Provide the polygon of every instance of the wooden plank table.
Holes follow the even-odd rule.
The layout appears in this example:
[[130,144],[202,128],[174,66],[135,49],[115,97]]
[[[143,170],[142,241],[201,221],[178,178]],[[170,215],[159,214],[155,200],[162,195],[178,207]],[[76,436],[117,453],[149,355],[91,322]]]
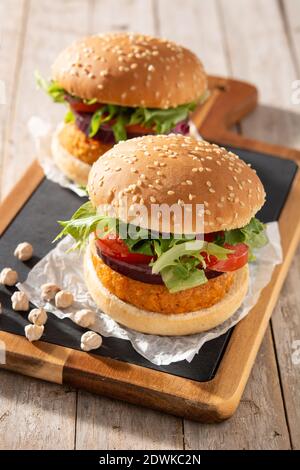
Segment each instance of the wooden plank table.
[[[260,91],[260,107],[244,121],[237,131],[251,137],[300,149],[300,105],[293,104],[291,98],[293,81],[300,78],[299,34],[300,18],[300,5],[298,0],[163,0],[68,0],[3,0],[0,4],[1,31],[0,66],[0,79],[5,83],[6,101],[0,107],[0,194],[2,199],[19,178],[33,157],[33,147],[25,125],[32,114],[59,120],[64,110],[48,102],[48,98],[35,90],[32,73],[37,68],[47,76],[50,64],[62,47],[74,39],[88,33],[112,30],[130,30],[165,36],[188,46],[201,57],[209,73],[232,76],[253,82]],[[246,449],[300,449],[300,365],[295,354],[296,341],[300,339],[300,251],[298,251],[283,289],[239,408],[232,420],[216,425],[203,425],[112,400],[1,371],[0,380],[0,449],[122,449]]]

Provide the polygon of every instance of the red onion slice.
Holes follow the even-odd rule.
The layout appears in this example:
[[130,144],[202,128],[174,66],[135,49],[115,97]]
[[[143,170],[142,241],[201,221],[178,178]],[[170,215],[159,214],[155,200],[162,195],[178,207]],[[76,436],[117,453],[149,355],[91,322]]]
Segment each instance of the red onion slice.
[[[108,266],[113,270],[131,279],[139,281],[145,283],[159,285],[165,285],[160,274],[152,274],[152,267],[146,264],[132,264],[106,255],[102,253],[100,249],[96,245],[97,253],[104,263]],[[218,277],[224,273],[210,270],[205,270],[205,272],[207,279],[212,279]]]

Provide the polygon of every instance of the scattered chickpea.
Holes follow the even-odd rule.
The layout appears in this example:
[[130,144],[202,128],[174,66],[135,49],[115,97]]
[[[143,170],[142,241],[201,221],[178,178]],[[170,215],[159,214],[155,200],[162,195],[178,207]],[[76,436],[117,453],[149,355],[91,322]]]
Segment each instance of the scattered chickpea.
[[0,284],[3,284],[9,286],[13,286],[17,283],[18,279],[18,273],[15,271],[8,267],[7,267],[3,269],[2,270],[0,274]]
[[29,309],[29,301],[28,297],[25,292],[15,291],[11,297],[12,305],[13,310],[18,311],[28,311]]
[[42,336],[44,332],[44,326],[42,325],[30,324],[25,326],[25,335],[27,339],[31,342],[39,340]]
[[28,316],[28,320],[32,323],[39,326],[45,325],[45,324],[47,321],[48,317],[46,311],[42,308],[36,308],[31,310]]
[[71,292],[64,290],[60,290],[55,296],[55,306],[58,308],[66,308],[71,306],[74,300],[73,295]]
[[101,346],[102,342],[102,337],[98,334],[92,331],[88,331],[82,335],[81,340],[81,349],[84,351],[88,351],[92,350],[97,349]]
[[84,328],[88,328],[89,327],[94,323],[96,318],[96,312],[88,309],[83,309],[78,311],[77,311],[74,316],[74,322],[80,326]]
[[19,244],[18,244],[14,252],[14,256],[18,258],[21,261],[26,261],[30,259],[33,255],[33,248],[31,244],[27,242],[23,242]]
[[51,301],[60,290],[61,290],[60,287],[53,283],[46,283],[41,286],[41,296],[43,300],[47,301]]

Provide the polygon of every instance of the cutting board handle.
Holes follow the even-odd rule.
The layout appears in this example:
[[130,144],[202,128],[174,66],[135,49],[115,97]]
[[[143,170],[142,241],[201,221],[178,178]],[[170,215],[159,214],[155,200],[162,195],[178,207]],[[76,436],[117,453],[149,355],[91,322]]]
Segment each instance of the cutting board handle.
[[193,116],[193,120],[201,135],[204,139],[222,145],[226,145],[279,156],[283,158],[289,158],[296,159],[300,164],[300,151],[277,145],[267,143],[248,138],[233,131],[232,129],[235,124],[241,121],[244,117],[255,109],[258,101],[258,93],[256,87],[248,83],[214,76],[209,76],[209,83],[210,97],[204,105],[196,110]]

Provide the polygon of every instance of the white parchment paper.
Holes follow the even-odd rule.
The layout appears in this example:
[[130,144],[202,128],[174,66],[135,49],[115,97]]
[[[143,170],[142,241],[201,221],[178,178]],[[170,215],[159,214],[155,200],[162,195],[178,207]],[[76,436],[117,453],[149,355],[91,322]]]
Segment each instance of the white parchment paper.
[[[71,190],[81,197],[87,196],[86,191],[79,186],[68,179],[56,165],[52,157],[51,146],[51,141],[53,133],[55,130],[54,126],[50,123],[36,116],[32,116],[28,122],[28,126],[29,132],[33,139],[36,150],[36,154],[40,164],[42,167],[47,178],[63,187],[67,188]],[[195,125],[190,120],[190,135],[199,140],[202,140]]]
[[[26,292],[32,303],[38,306],[45,306],[47,311],[51,312],[61,319],[66,317],[73,318],[74,312],[83,308],[91,308],[97,310],[97,319],[92,329],[104,336],[111,336],[130,341],[136,351],[154,364],[164,365],[183,360],[191,361],[206,341],[211,340],[223,334],[248,314],[257,301],[261,291],[270,281],[274,267],[282,262],[282,254],[279,231],[277,222],[273,222],[267,225],[267,232],[270,243],[260,250],[256,261],[250,264],[250,283],[248,292],[241,307],[232,317],[217,327],[207,332],[188,336],[176,337],[164,337],[139,333],[121,326],[108,316],[99,310],[88,293],[83,278],[83,263],[82,256],[76,251],[66,252],[73,242],[68,236],[62,240],[59,244],[34,266],[25,282],[17,285],[20,290]],[[63,311],[58,309],[51,303],[45,303],[40,299],[41,285],[46,282],[52,282],[72,292],[77,300],[72,307]]]
[[46,177],[50,180],[58,184],[63,187],[71,190],[81,197],[86,197],[87,195],[86,191],[82,188],[68,179],[56,165],[52,157],[51,146],[51,141],[53,133],[55,130],[54,126],[42,119],[36,116],[32,116],[28,122],[28,129],[34,141],[37,157],[40,164],[44,171]]

